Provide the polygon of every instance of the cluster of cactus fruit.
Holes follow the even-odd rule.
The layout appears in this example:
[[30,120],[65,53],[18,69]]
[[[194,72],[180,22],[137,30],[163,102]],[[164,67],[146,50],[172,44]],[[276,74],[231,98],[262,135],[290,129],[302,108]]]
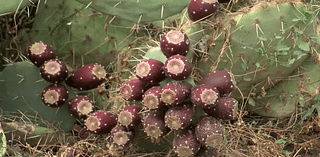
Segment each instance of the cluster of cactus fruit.
[[[161,137],[165,136],[171,131],[175,131],[175,135],[172,148],[178,156],[217,156],[217,147],[223,142],[224,138],[223,127],[219,120],[233,120],[237,117],[238,101],[228,96],[234,87],[234,79],[232,74],[226,70],[222,70],[216,71],[206,76],[196,84],[192,83],[187,83],[187,79],[192,79],[193,65],[186,56],[189,50],[189,40],[187,35],[178,30],[170,30],[162,35],[160,39],[160,45],[161,53],[166,59],[164,60],[160,57],[148,58],[146,54],[144,59],[140,60],[135,67],[135,78],[129,80],[123,83],[120,88],[120,95],[125,99],[134,103],[138,101],[142,101],[143,107],[135,105],[127,106],[124,108],[131,108],[135,107],[140,109],[140,117],[137,112],[123,115],[122,110],[117,118],[124,119],[130,119],[131,117],[140,118],[145,133],[153,142],[157,142]],[[203,9],[202,17],[196,13],[195,7],[188,7],[193,9],[189,15],[195,20],[205,19],[210,14],[206,14],[207,9]],[[189,6],[195,3],[200,6],[205,3],[191,0]],[[207,7],[216,7],[216,5],[208,4]],[[194,112],[201,109],[203,112]],[[135,116],[126,116],[128,115],[137,115]],[[201,117],[196,119],[195,117]]]
[[[265,2],[259,3],[253,8],[237,14],[225,17],[221,23],[226,29],[211,29],[211,27],[203,27],[208,34],[213,35],[215,47],[208,50],[208,54],[195,53],[192,59],[189,51],[193,49],[192,40],[185,30],[171,30],[164,33],[160,39],[159,53],[147,54],[135,65],[135,73],[134,78],[124,82],[119,89],[119,93],[128,103],[116,113],[97,109],[93,101],[87,95],[79,95],[70,99],[68,86],[80,91],[94,89],[106,81],[106,70],[100,64],[107,65],[116,57],[103,54],[115,49],[110,43],[106,44],[100,42],[94,35],[95,30],[85,29],[81,24],[96,18],[109,20],[126,27],[131,27],[132,21],[144,22],[162,19],[178,13],[171,5],[166,8],[164,4],[155,4],[158,10],[168,10],[168,14],[161,14],[161,18],[149,15],[158,14],[156,11],[147,16],[150,8],[144,5],[134,14],[128,14],[124,8],[134,5],[142,5],[136,2],[112,0],[108,1],[66,0],[60,9],[65,10],[63,17],[68,15],[50,34],[58,33],[52,40],[56,46],[61,46],[63,50],[58,52],[59,60],[49,44],[42,42],[36,42],[29,49],[29,58],[34,65],[40,68],[40,74],[43,79],[52,84],[42,90],[41,99],[45,105],[56,108],[62,106],[68,99],[68,110],[70,115],[82,122],[86,130],[98,134],[108,134],[112,143],[121,147],[126,147],[133,141],[138,127],[142,127],[145,134],[155,143],[159,142],[162,138],[170,133],[174,134],[172,148],[178,156],[217,156],[219,146],[224,140],[224,128],[220,122],[226,120],[233,120],[237,117],[238,109],[238,101],[234,98],[241,99],[238,92],[242,92],[245,96],[252,94],[249,87],[257,85],[254,92],[261,92],[260,82],[270,77],[276,84],[277,78],[287,76],[308,57],[305,52],[310,51],[311,37],[307,42],[303,35],[311,34],[313,23],[313,13],[297,3],[293,8],[289,3],[280,3],[276,5]],[[191,21],[196,25],[210,18],[217,12],[219,5],[216,0],[190,0],[186,11]],[[72,55],[63,58],[68,44],[75,42],[72,48],[83,57],[85,63],[97,60],[95,64],[86,64],[74,71],[69,69],[61,60],[67,61]],[[114,33],[115,27],[109,22],[106,30],[100,30],[99,37],[115,36],[115,41],[126,39],[128,34],[122,31],[118,37]],[[296,87],[298,81],[288,81],[277,84],[277,87],[285,87],[287,95],[283,98],[291,102],[292,95],[299,95],[289,90],[287,86]],[[194,65],[201,67],[199,74],[204,77],[195,84],[193,79]],[[75,16],[68,24],[69,14],[74,11],[71,5],[83,12],[83,17],[71,14]],[[67,32],[77,32],[77,29],[84,29],[86,33],[85,41],[78,42],[84,33],[80,34]],[[263,17],[269,9],[274,15],[272,20],[265,21]],[[271,108],[277,108],[283,102],[276,97]],[[102,17],[95,13],[94,9],[115,17]],[[278,20],[282,23],[278,27],[265,27]],[[48,2],[49,9],[53,9],[50,4],[59,6],[61,2],[55,1]],[[304,64],[312,69],[319,68],[309,61]],[[168,0],[168,4],[177,3],[178,8],[185,8],[183,4]],[[255,99],[257,103],[261,101],[270,101],[269,96],[261,99]],[[267,92],[278,96],[278,90],[272,89]],[[270,116],[270,112],[261,110],[261,115]],[[76,156],[70,145],[69,156]],[[236,83],[241,90],[232,92]],[[247,32],[250,36],[250,40],[243,40]],[[248,109],[256,111],[257,107],[249,105]],[[83,52],[82,47],[91,47],[89,51]],[[303,99],[299,96],[295,96],[293,99],[297,101]],[[284,37],[293,34],[292,41]],[[200,58],[199,62],[194,64],[190,61]],[[291,44],[295,42],[294,46],[286,46],[287,43]],[[306,80],[305,87],[311,87]],[[271,85],[264,84],[266,90]],[[243,76],[235,79],[233,75]],[[313,82],[318,82],[311,75]],[[94,20],[102,26],[99,22],[104,20]],[[115,47],[121,48],[126,47],[117,45]],[[288,16],[286,12],[294,12]],[[300,21],[306,25],[298,25]],[[315,93],[312,88],[309,93]],[[35,27],[40,23],[36,21]],[[283,114],[278,112],[275,116]],[[85,8],[81,3],[85,4]],[[102,31],[104,35],[100,35]]]

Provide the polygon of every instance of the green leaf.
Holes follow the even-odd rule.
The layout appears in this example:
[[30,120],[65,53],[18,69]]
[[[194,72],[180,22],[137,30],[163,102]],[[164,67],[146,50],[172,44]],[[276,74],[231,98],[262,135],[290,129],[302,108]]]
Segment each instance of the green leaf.
[[249,97],[248,102],[249,105],[253,106],[257,105],[256,104],[253,98]]
[[243,63],[241,63],[241,67],[245,72],[247,69],[247,68],[245,64]]
[[150,49],[149,49],[145,55],[144,57],[157,60],[162,62],[164,63],[167,59],[166,57],[162,52],[160,48],[161,47],[154,47]]
[[263,41],[267,41],[267,38],[265,37],[259,37],[259,40]]
[[251,77],[246,75],[247,76],[243,76],[243,80],[246,81],[251,81],[253,79]]
[[301,19],[295,18],[294,19],[293,17],[292,22],[296,22],[300,20]]
[[286,144],[286,140],[284,139],[279,139],[275,141],[275,144]]
[[256,62],[258,63],[255,64],[258,69],[260,67],[260,63]]
[[288,46],[284,44],[281,43],[279,44],[275,47],[276,52],[277,51],[286,51],[290,50],[291,47]]
[[298,47],[299,48],[304,51],[310,51],[310,44],[309,43],[304,41],[302,38],[298,38],[296,42],[296,43]]

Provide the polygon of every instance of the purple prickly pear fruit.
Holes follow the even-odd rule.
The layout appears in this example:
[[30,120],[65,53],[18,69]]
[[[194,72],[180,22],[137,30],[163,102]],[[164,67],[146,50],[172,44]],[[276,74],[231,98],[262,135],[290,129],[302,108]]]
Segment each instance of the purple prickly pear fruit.
[[220,145],[223,141],[223,132],[222,127],[219,121],[213,117],[207,115],[199,118],[196,125],[195,132],[197,139],[203,146],[208,147],[216,147]]
[[133,132],[128,130],[129,129],[125,127],[120,125],[118,125],[114,127],[111,131],[111,138],[112,142],[120,146],[123,146],[128,144],[133,138],[134,134]]
[[56,54],[52,52],[52,47],[50,45],[46,44],[41,41],[40,42],[36,42],[32,45],[30,47],[28,51],[28,56],[31,62],[35,64],[38,67],[40,67],[46,60],[53,59],[56,57]]
[[217,101],[216,105],[212,108],[208,110],[204,110],[207,114],[213,117],[223,120],[233,120],[237,117],[238,107],[238,101],[235,99],[231,97],[220,97]]
[[40,75],[47,81],[53,83],[58,83],[65,80],[68,75],[68,71],[66,66],[64,63],[57,59],[51,59],[46,61],[41,65],[40,70]]
[[216,148],[208,147],[201,147],[197,154],[196,153],[195,157],[218,157],[218,150]]
[[189,97],[191,90],[192,86],[189,84],[182,82],[172,81],[162,86],[161,101],[165,103],[167,105],[176,105],[182,103],[185,99]]
[[142,96],[146,87],[146,83],[136,78],[137,79],[134,79],[127,81],[121,85],[120,90],[120,95],[125,99],[129,101],[138,101],[142,100]]
[[191,94],[190,99],[191,97],[191,102],[198,107],[205,110],[206,109],[211,109],[215,104],[220,96],[219,91],[215,88],[217,87],[213,87],[206,85],[198,85],[191,89]]
[[41,98],[43,103],[48,106],[53,107],[58,107],[64,104],[68,98],[68,91],[64,85],[56,84],[52,84],[44,88],[44,89],[41,94]]
[[195,111],[195,109],[190,105],[182,105],[184,106],[171,107],[165,114],[165,123],[171,130],[175,130],[184,129],[188,127],[191,123],[192,122]]
[[201,79],[198,83],[198,85],[203,85],[201,84],[208,85],[214,87],[216,87],[220,93],[220,95],[224,95],[228,94],[233,91],[234,85],[234,81],[233,74],[226,70],[221,70],[219,71],[215,71],[212,73],[207,75]]
[[201,144],[196,139],[193,129],[190,128],[190,129],[179,130],[179,131],[173,141],[173,148],[176,154],[180,157],[193,157],[199,150],[201,146]]
[[77,96],[75,97],[69,101],[69,111],[71,115],[72,116],[79,119],[83,119],[87,118],[87,117],[90,113],[94,111],[94,103],[86,96]]
[[143,121],[143,127],[144,131],[147,135],[147,136],[151,137],[152,141],[154,139],[157,139],[167,134],[170,130],[168,127],[166,127],[164,120],[164,115],[163,111],[157,110],[152,110],[144,116]]
[[141,108],[140,106],[132,105],[131,106],[127,106],[122,109],[118,114],[118,121],[120,124],[129,128],[134,128],[139,127],[137,126],[141,123],[140,114],[139,115]]
[[190,0],[189,4],[188,5],[188,12],[189,18],[193,21],[204,20],[210,17],[217,12],[219,5],[217,0]]
[[103,66],[100,65],[96,63],[92,64],[88,64],[83,66],[74,72],[67,78],[66,82],[69,86],[82,90],[88,90],[93,89],[97,87],[104,82],[106,76],[106,72]]
[[186,56],[189,50],[189,43],[190,45],[187,35],[180,31],[176,30],[171,30],[171,31],[164,33],[161,37],[160,42],[160,46],[161,50],[166,57],[168,58],[174,55],[181,54],[179,55]]
[[161,100],[160,97],[161,97],[162,87],[160,86],[155,86],[151,88],[150,88],[144,93],[142,97],[142,101],[143,105],[147,107],[149,109],[156,109],[160,108],[165,105],[164,104]]
[[183,80],[190,76],[192,72],[192,67],[193,67],[188,58],[185,57],[180,55],[176,55],[172,56],[165,61],[164,68],[164,72],[166,76],[172,79],[177,80]]
[[87,119],[85,121],[85,125],[87,129],[88,130],[98,134],[105,133],[109,133],[112,129],[112,128],[116,126],[117,122],[116,117],[114,114],[104,111],[97,111],[88,115]]
[[153,84],[159,82],[160,82],[165,79],[165,75],[163,71],[163,63],[157,60],[151,59],[142,59],[136,66],[136,75],[141,81]]

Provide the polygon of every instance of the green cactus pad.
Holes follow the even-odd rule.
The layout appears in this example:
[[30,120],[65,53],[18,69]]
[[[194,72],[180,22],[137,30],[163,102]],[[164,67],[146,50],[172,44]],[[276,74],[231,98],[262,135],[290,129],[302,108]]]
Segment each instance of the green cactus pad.
[[320,68],[319,64],[314,62],[314,59],[311,57],[306,60],[289,76],[269,89],[264,92],[266,92],[263,97],[259,96],[251,100],[246,106],[247,109],[255,113],[263,116],[272,117],[281,117],[290,116],[299,106],[305,110],[309,110],[308,107],[319,104],[313,102],[318,102],[319,97],[320,75]]
[[212,37],[213,42],[208,44],[211,45],[208,56],[202,56],[197,67],[201,67],[201,75],[204,76],[216,70],[220,70],[224,69],[229,70],[235,75],[236,83],[241,91],[235,90],[232,94],[232,96],[240,99],[241,96],[247,97],[250,92],[256,93],[260,92],[262,88],[267,89],[273,84],[275,84],[282,78],[287,76],[308,57],[307,55],[311,49],[310,47],[315,41],[307,39],[316,34],[316,16],[315,12],[310,10],[302,4],[298,3],[288,4],[290,3],[278,3],[258,2],[251,8],[246,8],[239,12],[227,15],[225,19],[221,22],[220,27],[214,31],[208,30]]
[[30,0],[14,0],[10,1],[6,0],[0,0],[0,16],[3,15],[11,13],[23,8],[24,7],[25,7],[30,4]]
[[[49,121],[52,125],[56,126],[59,124],[61,128],[65,131],[70,131],[75,121],[70,115],[67,102],[62,106],[58,108],[52,108],[47,106],[42,103],[40,95],[44,88],[51,84],[51,83],[44,81],[40,75],[39,68],[35,67],[31,62],[26,61],[24,62],[17,62],[12,65],[8,65],[0,74],[0,108],[5,112],[14,112],[21,113],[34,116],[39,120],[34,123],[39,123],[40,126],[46,126],[40,121],[42,120]],[[74,94],[70,88],[66,88],[69,90],[69,99],[73,98]]]
[[59,58],[68,63],[77,67],[81,66],[82,64],[99,63],[104,66],[108,66],[117,57],[117,53],[123,49],[129,47],[129,44],[133,43],[136,38],[144,35],[144,31],[135,32],[134,29],[135,23],[118,18],[112,18],[114,16],[102,14],[74,0],[56,0],[52,1],[48,1],[44,5],[44,1],[40,1],[39,10],[33,25],[33,29],[37,31],[34,41],[42,41],[51,45],[52,45]]
[[94,0],[96,1],[88,0],[76,0],[92,8],[105,14],[110,15],[117,16],[123,19],[137,23],[141,22],[150,21],[163,20],[172,15],[180,13],[188,4],[190,0],[181,0],[177,1],[167,0],[150,0],[146,1],[132,0],[124,0],[126,1],[118,0]]

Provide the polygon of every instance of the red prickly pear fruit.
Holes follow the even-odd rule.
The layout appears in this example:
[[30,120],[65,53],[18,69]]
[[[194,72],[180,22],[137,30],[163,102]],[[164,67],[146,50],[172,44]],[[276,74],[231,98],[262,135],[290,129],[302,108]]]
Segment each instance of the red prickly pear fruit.
[[67,78],[66,82],[69,86],[82,90],[88,90],[93,89],[97,87],[104,82],[104,81],[106,77],[106,71],[103,66],[100,65],[96,63],[92,64],[88,64],[83,66],[74,72]]
[[161,98],[162,87],[160,86],[155,86],[151,88],[150,88],[144,93],[142,97],[142,101],[143,105],[147,107],[149,109],[156,109],[160,108],[164,106],[164,103],[161,101],[160,96]]
[[217,12],[217,11],[219,7],[218,0],[190,0],[189,4],[187,9],[189,17],[192,21],[196,21],[200,20],[201,21],[206,19],[210,17]]
[[198,85],[202,85],[202,84],[211,86],[217,88],[220,94],[220,95],[224,95],[228,94],[233,91],[234,85],[234,79],[233,74],[226,70],[222,70],[218,71],[214,71],[213,73],[207,75],[201,79],[198,83]]
[[147,136],[151,137],[152,140],[157,139],[167,134],[170,130],[168,127],[166,127],[164,120],[164,115],[163,111],[157,110],[152,110],[144,116],[143,121],[143,127],[144,131],[147,135]]
[[191,92],[192,85],[182,82],[172,81],[162,86],[161,101],[165,103],[167,105],[177,105],[181,103],[187,98],[188,98]]
[[193,107],[194,106],[186,105],[182,105],[184,106],[171,107],[165,114],[165,123],[171,130],[175,130],[184,129],[188,127],[191,123],[192,121],[194,116],[195,110]]
[[206,85],[196,85],[191,91],[191,97],[190,95],[191,101],[192,103],[198,107],[205,110],[206,109],[211,109],[215,104],[220,96],[219,91],[215,88],[217,87],[213,87]]
[[136,76],[142,81],[148,83],[154,84],[158,82],[160,82],[165,79],[165,75],[163,71],[163,66],[164,64],[160,61],[152,59],[142,59],[136,66]]
[[219,121],[213,117],[206,115],[199,118],[196,125],[195,132],[197,139],[203,146],[208,147],[216,147],[220,145],[223,141],[223,132],[222,127]]
[[85,121],[85,125],[87,129],[88,130],[93,132],[97,134],[108,133],[112,130],[112,128],[116,126],[117,122],[116,117],[114,114],[104,111],[97,111],[88,115],[88,116]]
[[69,111],[71,115],[72,116],[78,119],[83,119],[87,118],[87,117],[90,113],[94,111],[94,103],[86,96],[77,96],[75,97],[69,101]]
[[189,45],[190,45],[188,37],[186,34],[180,31],[176,30],[171,30],[171,31],[164,33],[161,37],[160,42],[160,46],[161,50],[166,57],[168,58],[174,55],[181,54],[179,55],[186,56],[189,50]]
[[197,154],[196,153],[195,157],[218,157],[218,150],[216,148],[208,147],[201,147]]
[[146,83],[136,78],[125,82],[121,85],[120,90],[120,95],[125,99],[129,101],[140,101],[142,100],[142,96],[146,87]]
[[199,150],[201,146],[201,144],[196,139],[196,137],[192,128],[187,129],[179,130],[176,136],[173,141],[173,148],[176,154],[180,157],[193,157]]
[[111,141],[116,144],[120,146],[122,146],[126,145],[132,140],[134,136],[134,132],[129,130],[126,127],[119,125],[115,126],[111,131]]
[[41,98],[43,103],[48,106],[53,107],[58,107],[64,104],[68,98],[68,91],[64,85],[56,84],[52,84],[43,89],[43,90],[41,94]]
[[238,101],[235,99],[231,97],[220,97],[217,101],[216,105],[212,108],[208,110],[204,110],[207,114],[218,119],[225,120],[233,120],[237,117],[238,107]]
[[140,114],[141,107],[140,106],[132,105],[131,106],[127,106],[122,109],[118,114],[118,122],[122,125],[127,127],[131,129],[132,128],[136,128],[141,123]]
[[188,58],[185,57],[180,55],[176,55],[172,56],[165,61],[164,68],[164,72],[166,76],[174,80],[183,80],[190,76],[192,72],[192,65]]
[[50,45],[46,44],[41,41],[40,42],[36,42],[30,46],[30,47],[28,51],[28,56],[31,62],[35,64],[38,67],[40,67],[46,60],[55,59],[56,55],[56,54],[52,52],[52,47]]
[[64,63],[57,59],[52,59],[45,61],[40,67],[40,75],[47,81],[53,83],[58,83],[65,80],[68,75],[68,71],[66,66]]

